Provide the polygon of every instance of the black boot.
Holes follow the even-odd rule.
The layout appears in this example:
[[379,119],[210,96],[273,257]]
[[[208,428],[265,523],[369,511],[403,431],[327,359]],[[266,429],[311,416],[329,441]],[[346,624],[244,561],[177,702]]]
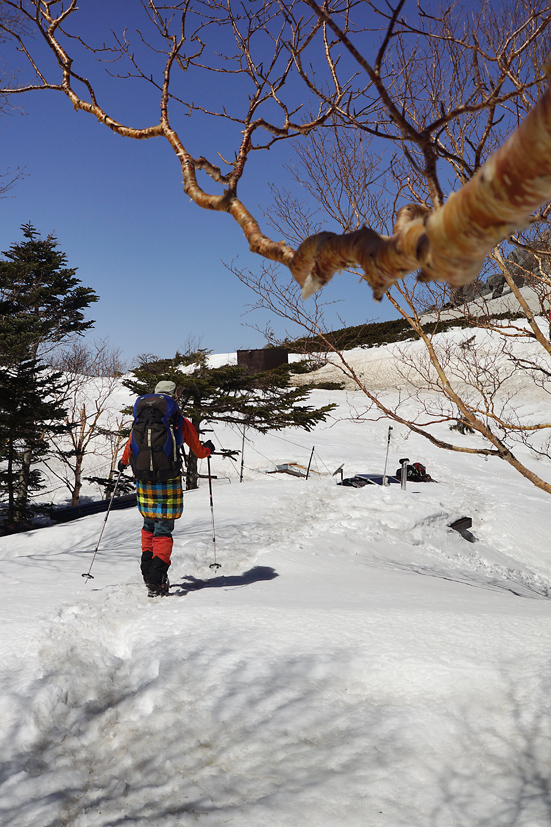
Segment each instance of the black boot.
[[149,571],[148,593],[150,597],[160,596],[168,594],[169,584],[167,573],[170,566],[158,557],[153,557]]
[[143,579],[146,585],[150,584],[149,583],[149,579],[151,564],[153,556],[153,551],[144,551],[142,553],[140,566]]

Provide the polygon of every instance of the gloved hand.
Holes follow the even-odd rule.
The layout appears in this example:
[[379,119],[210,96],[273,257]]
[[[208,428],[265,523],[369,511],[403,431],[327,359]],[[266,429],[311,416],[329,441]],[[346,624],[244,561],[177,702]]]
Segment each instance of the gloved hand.
[[127,465],[123,463],[122,458],[118,463],[117,468],[119,472],[124,472],[124,470],[128,467]]
[[212,441],[208,440],[207,441],[203,443],[203,447],[205,447],[209,449],[212,455],[215,451],[215,447]]

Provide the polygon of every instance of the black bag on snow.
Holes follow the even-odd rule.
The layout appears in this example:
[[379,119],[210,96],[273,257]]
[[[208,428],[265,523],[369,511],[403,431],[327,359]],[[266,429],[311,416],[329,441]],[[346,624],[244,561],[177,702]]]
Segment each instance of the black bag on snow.
[[[407,480],[415,482],[429,482],[433,480],[426,471],[426,467],[420,463],[416,462],[415,463],[407,465]],[[401,477],[401,468],[398,468],[396,472],[396,476],[399,480]]]
[[180,473],[182,462],[178,448],[180,441],[174,430],[179,418],[179,409],[175,400],[165,394],[150,394],[137,398],[133,408],[134,421],[132,426],[130,463],[136,479],[146,482],[161,482],[177,477]]
[[366,479],[362,479],[361,477],[355,476],[356,477],[347,478],[343,479],[342,482],[336,484],[347,487],[362,488],[369,484],[369,481]]

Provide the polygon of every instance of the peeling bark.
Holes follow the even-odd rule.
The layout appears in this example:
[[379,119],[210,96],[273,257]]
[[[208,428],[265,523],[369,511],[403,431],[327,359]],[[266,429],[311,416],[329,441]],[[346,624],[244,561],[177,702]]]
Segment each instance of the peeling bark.
[[548,89],[528,116],[508,140],[459,191],[451,195],[443,207],[432,213],[416,204],[401,208],[392,237],[380,235],[368,227],[346,235],[323,233],[307,238],[299,247],[290,265],[291,272],[303,289],[304,297],[312,295],[331,279],[335,272],[351,266],[360,266],[377,299],[381,299],[390,285],[419,268],[421,281],[444,281],[457,288],[476,279],[487,254],[514,232],[529,225],[532,213],[551,198],[551,93]]

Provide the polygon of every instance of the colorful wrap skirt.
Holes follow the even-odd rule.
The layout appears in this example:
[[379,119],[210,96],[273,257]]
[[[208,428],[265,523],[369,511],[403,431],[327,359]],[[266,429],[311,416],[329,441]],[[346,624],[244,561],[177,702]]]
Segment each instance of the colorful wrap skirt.
[[140,512],[144,518],[155,519],[177,519],[181,516],[183,509],[183,495],[181,477],[179,477],[162,482],[144,482],[136,479],[137,504]]

